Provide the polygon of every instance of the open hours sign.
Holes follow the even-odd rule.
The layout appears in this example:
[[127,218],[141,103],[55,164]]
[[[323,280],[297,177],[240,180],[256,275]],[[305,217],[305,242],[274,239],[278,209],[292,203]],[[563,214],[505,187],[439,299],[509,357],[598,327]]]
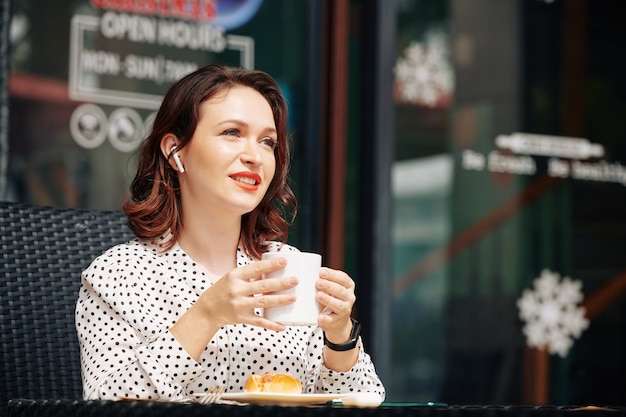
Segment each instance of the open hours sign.
[[171,83],[205,63],[212,57],[226,64],[254,68],[254,40],[250,37],[228,34],[223,29],[202,21],[185,21],[158,17],[106,11],[102,16],[75,15],[71,24],[69,76],[69,95],[72,100],[146,109],[158,109],[164,91]]
[[[224,18],[236,14],[239,23],[250,18],[258,8],[260,0],[245,2],[247,7],[220,11],[219,8],[173,9],[174,3],[163,1],[149,14],[148,3],[138,2],[92,1],[94,7],[104,9],[100,16],[81,14],[74,15],[71,22],[69,75],[69,98],[82,103],[73,112],[70,122],[70,131],[75,143],[86,149],[95,149],[107,141],[120,152],[131,152],[137,148],[151,127],[155,111],[159,107],[164,93],[172,83],[208,62],[254,69],[254,38],[228,33],[226,27],[233,28],[236,24],[220,25]],[[107,105],[116,107],[109,115],[99,105]],[[198,0],[194,4],[212,5]],[[140,114],[149,112],[145,120]],[[129,4],[135,8],[124,9]]]

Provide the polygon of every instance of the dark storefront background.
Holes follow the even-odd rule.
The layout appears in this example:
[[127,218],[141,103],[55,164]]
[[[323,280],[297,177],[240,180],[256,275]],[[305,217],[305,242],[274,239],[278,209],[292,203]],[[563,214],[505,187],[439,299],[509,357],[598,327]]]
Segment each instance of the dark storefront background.
[[[392,166],[393,192],[391,257],[394,277],[390,384],[393,398],[473,403],[621,404],[626,397],[625,324],[623,239],[626,231],[624,213],[626,176],[625,61],[618,47],[626,34],[619,20],[624,8],[620,1],[538,0],[513,1],[461,0],[445,2],[417,0],[397,2],[397,23],[395,79],[395,161]],[[550,340],[544,349],[529,347],[524,327],[535,340]],[[534,313],[528,317],[522,315],[522,303]]]
[[[122,203],[133,175],[136,147],[170,81],[195,66],[213,62],[254,67],[274,75],[289,100],[294,148],[292,180],[301,207],[289,241],[303,249],[326,253],[328,244],[340,245],[343,265],[357,283],[357,314],[364,323],[365,342],[386,385],[389,401],[439,401],[455,404],[624,404],[626,393],[626,302],[626,264],[622,255],[626,224],[623,207],[626,202],[626,63],[620,48],[625,35],[622,0],[287,0],[217,1],[219,20],[196,15],[161,15],[140,10],[125,11],[101,5],[150,3],[77,0],[42,1],[22,0],[12,2],[9,92],[8,170],[2,199],[44,205],[114,209]],[[329,160],[344,146],[346,153],[341,175]],[[345,133],[329,135],[334,118],[345,118]],[[550,340],[543,348],[529,346],[529,340]],[[343,228],[335,242],[328,226]],[[339,204],[329,189],[343,191]],[[342,114],[340,97],[345,94],[347,109]],[[151,28],[166,31],[159,39]],[[346,48],[343,58],[333,54]]]

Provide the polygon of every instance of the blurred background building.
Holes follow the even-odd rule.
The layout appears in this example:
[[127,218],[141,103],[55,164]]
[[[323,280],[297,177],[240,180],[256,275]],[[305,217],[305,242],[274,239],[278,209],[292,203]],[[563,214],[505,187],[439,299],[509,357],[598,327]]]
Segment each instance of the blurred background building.
[[626,397],[626,262],[623,255],[626,232],[626,59],[619,45],[626,37],[623,0],[114,0],[2,0],[2,99],[0,135],[0,199],[61,207],[118,209],[129,191],[137,150],[167,87],[176,79],[203,64],[214,63],[265,70],[276,78],[289,101],[294,153],[292,179],[301,207],[289,241],[302,249],[321,252],[328,266],[345,269],[357,281],[357,316],[365,325],[364,340],[388,389],[389,401],[439,401],[455,404],[623,404]]

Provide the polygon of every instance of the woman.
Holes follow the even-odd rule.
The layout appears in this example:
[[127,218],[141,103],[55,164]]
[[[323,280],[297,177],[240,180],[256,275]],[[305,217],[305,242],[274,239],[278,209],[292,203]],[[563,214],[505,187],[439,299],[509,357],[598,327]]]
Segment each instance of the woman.
[[260,260],[263,251],[298,250],[286,244],[288,222],[281,215],[295,209],[295,199],[286,182],[289,158],[287,128],[287,105],[273,79],[263,72],[208,66],[191,73],[172,86],[167,93],[140,154],[138,171],[131,187],[132,198],[123,206],[136,239],[109,249],[84,271],[76,312],[76,325],[81,347],[83,394],[86,399],[120,399],[124,398],[181,400],[219,384],[229,391],[242,391],[247,377],[253,373],[277,372],[293,374],[301,380],[304,393],[374,391],[384,396],[385,391],[349,317],[355,300],[353,280],[343,272],[323,267],[317,284],[317,301],[332,312],[318,316],[318,326],[287,326],[264,319],[260,309],[293,303],[294,297],[274,293],[297,285],[296,277],[259,280],[262,275],[283,268],[286,259]]

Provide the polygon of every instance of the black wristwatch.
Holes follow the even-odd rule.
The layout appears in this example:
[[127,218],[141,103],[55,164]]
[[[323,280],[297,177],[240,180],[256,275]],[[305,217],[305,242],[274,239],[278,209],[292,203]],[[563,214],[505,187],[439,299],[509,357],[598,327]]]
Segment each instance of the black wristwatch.
[[324,334],[324,344],[330,349],[334,351],[345,351],[350,350],[355,348],[357,344],[361,329],[361,325],[358,321],[351,317],[352,324],[352,328],[349,339],[346,343],[340,344],[336,344],[331,342],[327,340],[325,333]]

